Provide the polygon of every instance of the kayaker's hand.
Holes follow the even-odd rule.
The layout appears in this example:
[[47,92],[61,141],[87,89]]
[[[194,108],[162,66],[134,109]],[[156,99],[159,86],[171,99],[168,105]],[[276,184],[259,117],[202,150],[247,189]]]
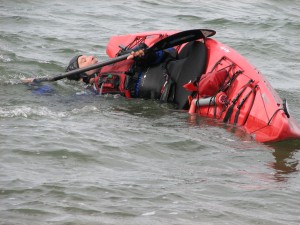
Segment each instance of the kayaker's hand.
[[134,51],[130,53],[130,55],[126,58],[129,59],[134,59],[136,57],[143,57],[144,55],[144,50],[140,50],[136,51],[134,53]]
[[94,84],[95,80],[96,79],[92,78],[89,80],[89,84],[92,84],[90,85]]
[[21,79],[22,83],[29,84],[34,82],[35,80],[35,78],[23,78],[25,79]]

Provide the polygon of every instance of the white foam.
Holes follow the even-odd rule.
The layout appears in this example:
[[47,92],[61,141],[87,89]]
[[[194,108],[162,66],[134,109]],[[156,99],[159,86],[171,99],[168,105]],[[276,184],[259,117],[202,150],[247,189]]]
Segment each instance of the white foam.
[[147,212],[142,214],[142,216],[151,216],[156,214],[156,212],[154,211],[150,212]]
[[3,118],[20,117],[24,117],[26,118],[32,116],[44,116],[53,118],[62,117],[66,117],[68,113],[64,112],[54,112],[49,109],[46,107],[34,107],[32,108],[28,106],[6,106],[4,107],[0,107],[0,117]]
[[8,57],[6,57],[2,55],[0,55],[0,61],[5,62],[10,62],[13,60]]

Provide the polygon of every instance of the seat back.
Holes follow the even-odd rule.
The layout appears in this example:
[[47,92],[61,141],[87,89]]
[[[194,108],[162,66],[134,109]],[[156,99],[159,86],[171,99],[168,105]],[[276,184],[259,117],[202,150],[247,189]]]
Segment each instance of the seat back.
[[168,63],[167,68],[169,74],[174,81],[176,86],[175,89],[174,101],[178,106],[179,109],[188,109],[189,106],[188,101],[188,96],[192,94],[189,92],[182,86],[185,84],[196,79],[196,78],[201,76],[205,72],[207,64],[207,48],[203,42],[194,41],[185,45],[179,53],[178,55],[178,59]]

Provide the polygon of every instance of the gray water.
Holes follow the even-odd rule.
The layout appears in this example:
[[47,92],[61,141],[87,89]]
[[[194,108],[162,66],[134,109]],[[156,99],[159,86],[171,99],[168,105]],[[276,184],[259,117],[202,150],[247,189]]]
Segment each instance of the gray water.
[[287,98],[291,112],[299,123],[300,116],[300,40],[300,2],[296,0],[229,1],[149,0],[128,1],[64,0],[43,1],[33,0],[0,0],[0,224],[140,224],[276,224],[300,224],[300,176],[299,171],[300,141],[269,144],[256,143],[238,129],[208,119],[191,117],[188,113],[174,110],[173,106],[152,101],[135,99],[129,100],[115,96],[95,96],[88,93],[80,84],[64,80],[48,84],[54,92],[41,95],[34,92],[33,88],[20,83],[21,78],[49,76],[62,72],[70,58],[76,54],[95,54],[100,61],[106,59],[105,48],[110,36],[154,30],[183,30],[199,28],[209,28],[217,31],[215,38],[237,50],[262,72],[282,98]]

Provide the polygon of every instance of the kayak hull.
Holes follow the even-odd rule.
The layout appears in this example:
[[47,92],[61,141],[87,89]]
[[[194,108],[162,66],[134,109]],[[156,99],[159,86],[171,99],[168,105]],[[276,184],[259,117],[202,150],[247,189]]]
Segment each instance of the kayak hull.
[[[233,49],[226,45],[212,38],[197,41],[204,43],[207,50],[207,60],[205,74],[195,74],[195,80],[187,85],[188,98],[189,106],[187,110],[190,114],[199,116],[212,118],[239,127],[247,133],[254,139],[259,142],[272,142],[300,138],[300,126],[292,115],[290,115],[284,101],[280,97],[263,75],[242,56]],[[109,57],[116,57],[120,49],[120,45],[128,46],[128,45],[141,40],[150,46],[169,35],[176,33],[176,31],[154,31],[152,32],[139,33],[112,37],[109,42],[107,48],[107,53]],[[132,64],[132,60],[129,60],[103,67],[98,79],[114,71],[120,79],[122,83],[126,83],[126,75],[124,71],[128,71]],[[124,85],[121,85],[113,91],[123,93],[126,97],[130,97]],[[109,87],[104,85],[104,89],[100,89],[102,93],[108,93],[112,91]],[[176,48],[179,53],[184,46],[183,45]],[[227,74],[223,78],[218,77]],[[196,78],[202,77],[198,81]],[[204,94],[209,92],[209,96]]]
[[[300,138],[300,128],[298,123],[292,116],[285,113],[284,108],[283,101],[262,74],[255,68],[242,56],[233,49],[213,39],[207,39],[206,44],[209,56],[208,59],[207,71],[227,69],[230,77],[234,76],[233,72],[242,71],[231,83],[226,92],[229,103],[227,106],[221,105],[215,107],[207,106],[198,107],[194,111],[190,110],[190,113],[195,113],[202,116],[207,116],[213,118],[217,118],[224,121],[230,107],[233,105],[231,116],[226,122],[241,127],[254,138],[257,142],[269,142],[280,141],[288,139],[296,139]],[[237,98],[235,105],[232,102]],[[248,86],[249,80],[253,80]],[[218,66],[215,62],[219,62]],[[237,99],[240,92],[241,94]]]

